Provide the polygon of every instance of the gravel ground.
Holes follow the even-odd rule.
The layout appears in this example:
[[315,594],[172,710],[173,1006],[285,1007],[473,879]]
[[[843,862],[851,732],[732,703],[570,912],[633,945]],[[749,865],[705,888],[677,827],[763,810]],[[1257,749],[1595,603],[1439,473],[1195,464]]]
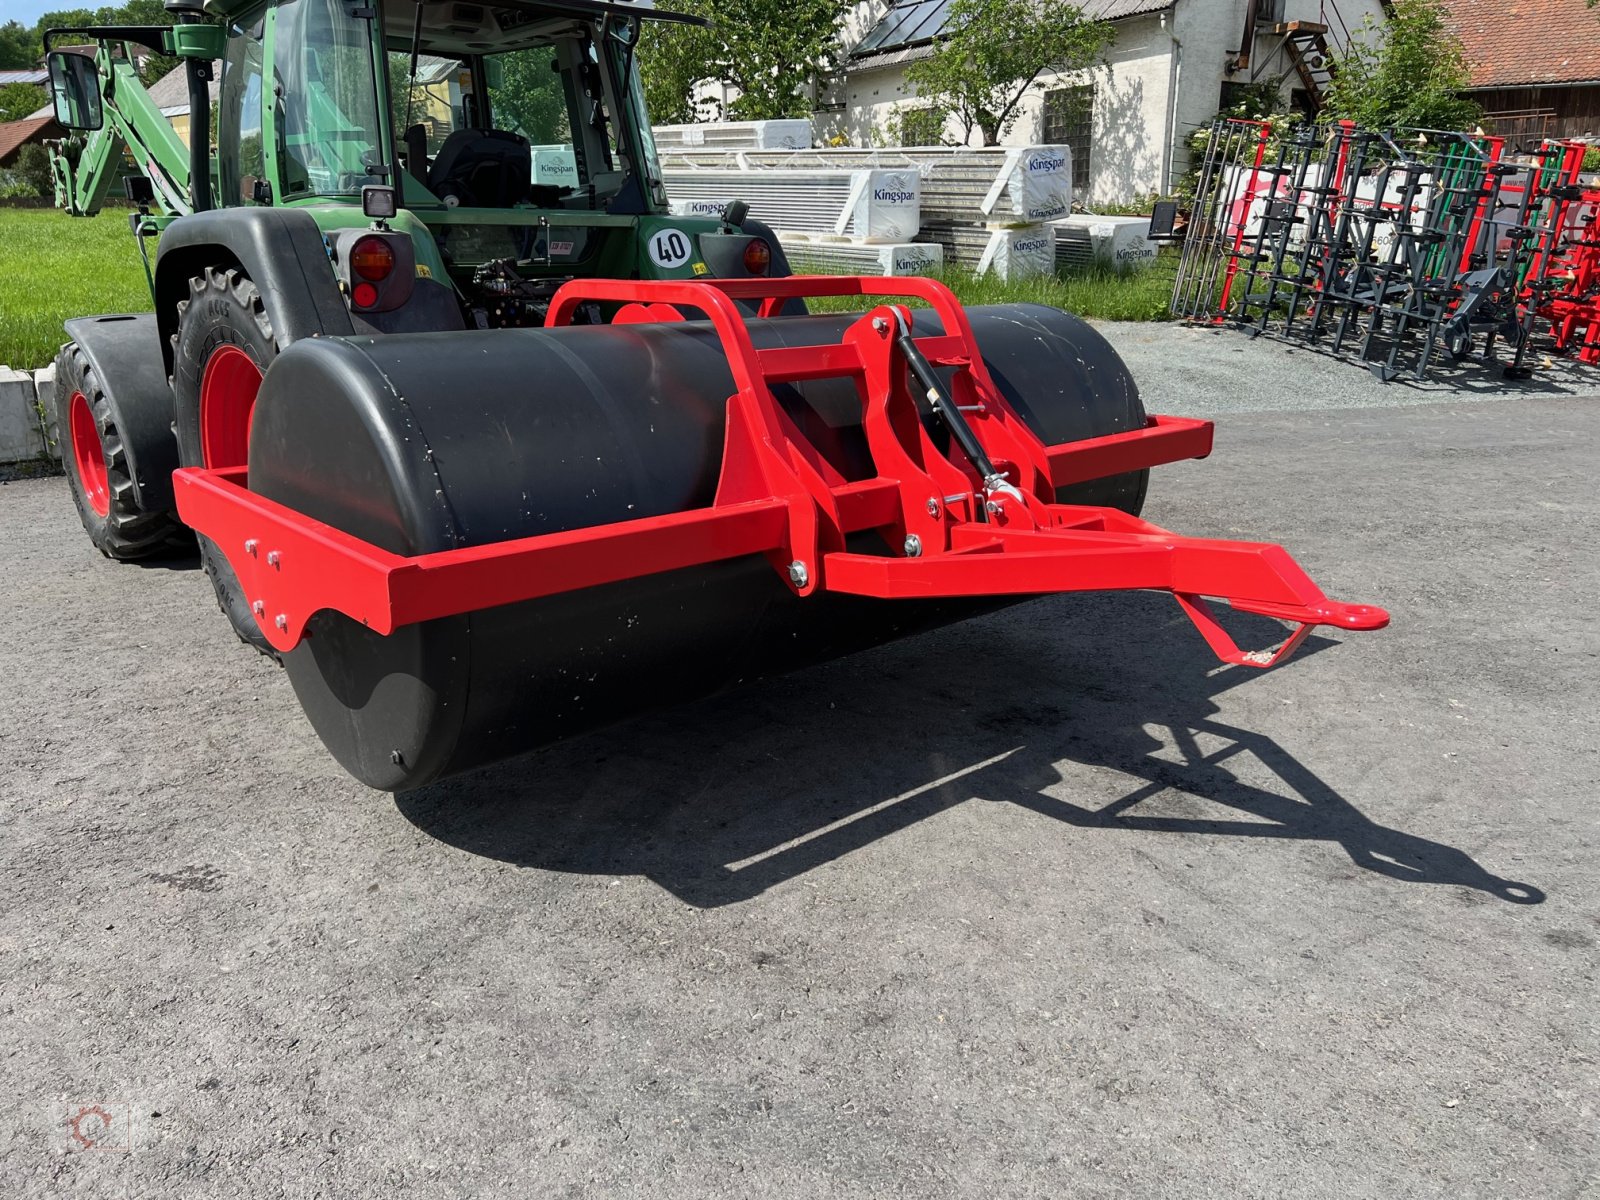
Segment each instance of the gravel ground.
[[1533,355],[1534,377],[1509,383],[1491,369],[1470,361],[1436,371],[1426,382],[1399,380],[1385,385],[1361,366],[1295,344],[1266,337],[1253,338],[1235,329],[1136,322],[1095,322],[1131,367],[1151,411],[1213,417],[1237,411],[1299,411],[1316,408],[1391,407],[1421,404],[1545,396],[1589,397],[1600,391],[1600,370],[1565,358]]
[[[1264,674],[1217,668],[1168,600],[1146,594],[1050,599],[562,746],[522,762],[392,799],[349,782],[315,742],[281,673],[228,635],[193,562],[118,567],[88,550],[61,479],[18,480],[0,489],[1,672],[3,1074],[13,1118],[0,1134],[7,1195],[238,1197],[719,1196],[1600,1196],[1596,763],[1599,404],[1547,395],[1481,402],[1381,389],[1370,407],[1328,411],[1364,378],[1349,368],[1182,331],[1116,329],[1157,406],[1222,413],[1217,455],[1158,473],[1147,515],[1185,532],[1281,539],[1334,595],[1389,606],[1391,630],[1315,639],[1289,666]],[[98,1105],[130,1153],[80,1149],[67,1116]],[[1294,396],[1310,411],[1240,414]],[[1224,395],[1239,362],[1253,391]]]

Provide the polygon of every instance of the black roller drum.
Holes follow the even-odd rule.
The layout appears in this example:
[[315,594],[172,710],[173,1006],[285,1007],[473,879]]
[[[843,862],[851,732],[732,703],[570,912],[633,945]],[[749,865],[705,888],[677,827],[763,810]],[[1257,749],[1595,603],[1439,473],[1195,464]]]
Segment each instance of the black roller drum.
[[[264,378],[250,434],[249,482],[258,493],[397,554],[416,555],[704,507],[712,503],[720,469],[725,403],[733,387],[721,345],[707,323],[688,323],[300,339],[282,353]],[[1006,601],[885,601],[830,594],[797,599],[762,557],[660,574],[406,627],[385,638],[336,613],[321,612],[285,662],[298,697],[319,735],[341,764],[372,787],[396,790],[523,752],[639,713],[847,653],[997,607]],[[970,309],[978,344],[1004,397],[1046,442],[1057,443],[1141,427],[1145,418],[1132,378],[1106,342],[1079,319],[1042,305]],[[848,479],[870,476],[856,388],[846,380],[830,380],[778,389],[780,400],[801,429]],[[759,347],[836,342],[855,317],[832,315],[753,321],[750,333]],[[1141,472],[1063,489],[1059,499],[1139,510],[1146,476]],[[876,535],[862,534],[855,548],[882,552]],[[918,312],[918,333],[937,332],[934,317]]]

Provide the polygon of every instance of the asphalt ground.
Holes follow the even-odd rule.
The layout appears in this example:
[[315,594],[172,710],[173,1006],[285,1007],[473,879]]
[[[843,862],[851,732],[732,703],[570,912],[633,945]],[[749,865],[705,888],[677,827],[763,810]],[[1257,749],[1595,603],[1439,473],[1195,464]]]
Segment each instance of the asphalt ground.
[[[1600,871],[1596,871],[1597,519],[1600,401],[1530,393],[1508,400],[1383,393],[1387,407],[1342,407],[1360,371],[1303,355],[1292,374],[1302,411],[1268,412],[1272,346],[1249,342],[1212,459],[1158,470],[1146,515],[1182,532],[1283,541],[1332,595],[1390,608],[1388,631],[1315,637],[1292,663],[1266,673],[1218,667],[1168,598],[1143,594],[1051,598],[566,744],[531,758],[395,798],[351,783],[317,744],[279,670],[232,639],[193,561],[121,567],[91,552],[59,477],[0,487],[1,1079],[10,1112],[0,1143],[7,1196],[1340,1197],[1600,1196]],[[1227,386],[1233,347],[1206,332],[1139,330],[1169,350],[1130,350],[1156,408]],[[1252,617],[1236,626],[1260,645],[1275,629]]]

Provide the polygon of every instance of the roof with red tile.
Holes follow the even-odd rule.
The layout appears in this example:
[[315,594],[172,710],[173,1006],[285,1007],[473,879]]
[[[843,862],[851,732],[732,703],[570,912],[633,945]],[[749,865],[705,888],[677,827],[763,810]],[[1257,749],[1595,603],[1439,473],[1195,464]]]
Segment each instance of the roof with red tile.
[[1600,9],[1591,9],[1581,0],[1444,0],[1451,22],[1464,45],[1474,88],[1511,87],[1535,84],[1600,82]]
[[22,146],[40,138],[60,135],[61,130],[51,115],[24,119],[0,124],[0,164],[6,164]]

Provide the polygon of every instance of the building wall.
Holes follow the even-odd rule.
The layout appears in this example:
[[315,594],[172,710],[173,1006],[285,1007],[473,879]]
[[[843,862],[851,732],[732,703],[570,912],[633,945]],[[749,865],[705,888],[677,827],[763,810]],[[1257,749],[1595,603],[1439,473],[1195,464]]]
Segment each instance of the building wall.
[[[1224,82],[1246,83],[1285,74],[1284,97],[1299,83],[1283,50],[1281,36],[1258,33],[1249,68],[1231,70],[1244,34],[1248,0],[1178,0],[1172,9],[1119,21],[1106,66],[1077,76],[1046,75],[1023,101],[1021,115],[1002,142],[1021,146],[1041,139],[1043,93],[1055,86],[1093,81],[1096,87],[1093,133],[1093,179],[1079,198],[1088,205],[1126,202],[1137,195],[1170,191],[1189,167],[1186,139],[1218,113]],[[841,138],[857,146],[894,145],[891,120],[896,110],[915,104],[915,89],[906,82],[904,63],[849,73],[842,87],[844,110],[818,113],[814,122],[819,141]],[[1311,21],[1328,25],[1330,48],[1337,52],[1348,34],[1355,37],[1366,17],[1382,20],[1381,0],[1284,0],[1285,21]],[[859,40],[885,10],[884,0],[869,0],[851,13],[846,42]],[[945,129],[947,140],[960,136],[953,124]]]
[[[1085,199],[1091,202],[1117,200],[1137,193],[1159,190],[1163,164],[1162,131],[1165,127],[1171,81],[1168,23],[1164,13],[1119,22],[1117,42],[1109,53],[1107,67],[1072,75],[1048,74],[1022,101],[1018,118],[1002,142],[1022,146],[1041,137],[1043,93],[1054,87],[1092,82],[1096,85],[1094,116],[1094,179]],[[893,145],[892,120],[897,110],[916,106],[916,89],[906,81],[904,64],[850,74],[844,86],[845,110],[837,114],[819,114],[816,124],[819,140],[842,136],[857,146]],[[952,123],[946,130],[947,139],[957,138],[961,131]]]
[[1557,137],[1588,138],[1600,136],[1600,86],[1592,85],[1534,87],[1489,89],[1470,92],[1470,97],[1484,108],[1485,123],[1497,132],[1520,138]]

